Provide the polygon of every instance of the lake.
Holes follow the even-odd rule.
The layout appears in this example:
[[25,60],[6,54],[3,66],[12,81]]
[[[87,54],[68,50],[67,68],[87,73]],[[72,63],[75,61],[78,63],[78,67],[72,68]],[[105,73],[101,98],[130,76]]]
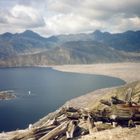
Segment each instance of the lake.
[[14,90],[17,96],[17,99],[7,100],[0,100],[0,131],[9,131],[28,127],[28,124],[33,123],[37,121],[49,113],[56,110],[58,108],[63,105],[66,101],[78,96],[79,96],[97,89],[121,85],[125,83],[123,80],[117,78],[105,76],[97,75],[84,74],[70,73],[56,71],[51,68],[4,68],[0,70],[0,90]]

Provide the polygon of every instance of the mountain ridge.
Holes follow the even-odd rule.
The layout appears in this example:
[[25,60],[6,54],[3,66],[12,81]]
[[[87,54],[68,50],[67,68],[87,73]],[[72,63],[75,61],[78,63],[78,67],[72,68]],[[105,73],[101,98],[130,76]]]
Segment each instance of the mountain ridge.
[[17,33],[13,34],[8,32],[0,35],[0,66],[21,66],[28,65],[26,66],[44,64],[50,65],[53,64],[85,64],[105,62],[119,62],[136,61],[136,62],[140,60],[140,55],[136,55],[140,53],[140,31],[127,31],[123,33],[117,33],[113,34],[108,32],[101,32],[99,29],[91,33],[85,33],[75,34],[63,35],[53,36],[46,38],[30,30],[27,30],[21,33]]

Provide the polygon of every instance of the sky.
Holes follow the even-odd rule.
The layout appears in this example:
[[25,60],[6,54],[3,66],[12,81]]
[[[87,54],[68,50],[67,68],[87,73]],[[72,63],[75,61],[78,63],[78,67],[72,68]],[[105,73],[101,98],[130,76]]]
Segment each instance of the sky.
[[0,33],[9,32],[14,33],[18,32],[22,32],[26,30],[32,30],[44,36],[56,35],[61,34],[67,34],[86,33],[95,31],[97,29],[104,31],[115,33],[116,32],[123,32],[129,30],[140,30],[140,0],[0,0]]

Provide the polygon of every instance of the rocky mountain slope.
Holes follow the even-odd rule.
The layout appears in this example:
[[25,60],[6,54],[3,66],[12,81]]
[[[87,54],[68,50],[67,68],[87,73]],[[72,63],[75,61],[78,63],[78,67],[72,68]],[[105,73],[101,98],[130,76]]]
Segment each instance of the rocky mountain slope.
[[43,37],[36,33],[28,30],[26,32],[13,34],[9,33],[5,33],[0,36],[0,66],[30,66],[39,65],[62,64],[88,64],[102,62],[113,62],[132,61],[136,62],[140,60],[140,31],[128,31],[123,33],[113,34],[106,32],[102,32],[98,30],[92,33],[86,34],[64,35],[52,36],[47,38]]

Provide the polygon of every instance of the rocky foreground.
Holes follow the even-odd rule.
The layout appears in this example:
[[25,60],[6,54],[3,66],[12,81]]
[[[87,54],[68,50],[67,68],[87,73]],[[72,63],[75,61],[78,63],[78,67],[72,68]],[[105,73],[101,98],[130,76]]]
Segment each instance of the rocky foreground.
[[103,123],[99,122],[95,123],[95,127],[89,127],[89,120],[83,119],[83,117],[86,113],[87,116],[90,112],[94,112],[94,110],[102,110],[106,106],[100,103],[100,99],[109,100],[112,96],[116,96],[120,99],[123,99],[125,95],[127,90],[130,88],[132,89],[132,101],[137,102],[139,105],[140,87],[140,81],[136,81],[138,82],[133,82],[120,87],[105,89],[101,89],[88,94],[77,98],[67,102],[66,104],[55,112],[50,114],[47,116],[43,118],[34,124],[30,124],[28,129],[23,130],[19,130],[11,132],[5,133],[1,133],[0,135],[0,139],[3,140],[46,140],[57,139],[64,140],[71,135],[71,129],[75,130],[75,126],[73,129],[72,126],[73,126],[72,122],[74,122],[76,127],[78,127],[78,131],[74,134],[72,139],[93,140],[95,139],[100,140],[115,140],[120,139],[125,140],[123,139],[130,140],[136,140],[139,138],[140,134],[140,127],[139,125],[135,125],[135,127],[131,129],[127,127],[123,128],[124,127],[119,126],[115,128],[109,123],[101,124]]

